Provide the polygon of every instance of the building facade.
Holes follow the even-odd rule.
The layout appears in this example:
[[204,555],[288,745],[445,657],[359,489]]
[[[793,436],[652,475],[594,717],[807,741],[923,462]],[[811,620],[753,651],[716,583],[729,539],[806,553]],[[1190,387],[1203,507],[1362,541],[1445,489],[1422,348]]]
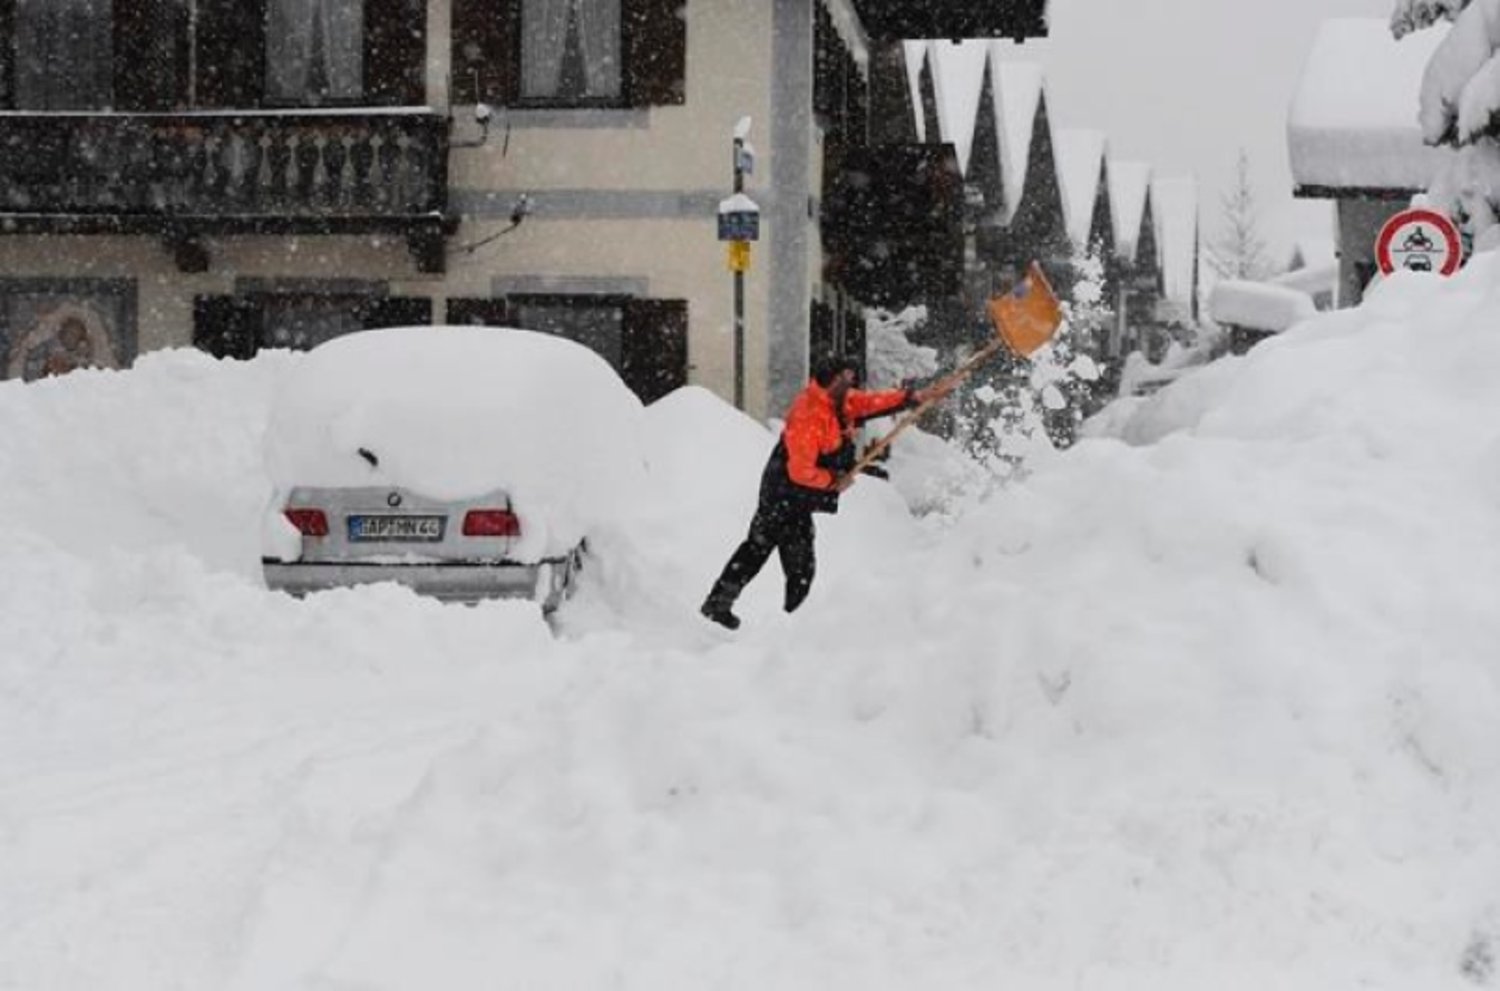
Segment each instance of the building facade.
[[861,211],[838,194],[856,169],[890,189],[914,185],[933,202],[932,224],[943,223],[942,160],[888,122],[911,119],[901,38],[916,33],[1028,36],[1045,31],[1044,0],[991,5],[846,0],[0,0],[0,334],[8,377],[34,377],[63,343],[63,327],[82,321],[97,365],[125,365],[143,350],[194,344],[221,356],[246,357],[265,347],[305,347],[365,327],[440,322],[517,325],[567,335],[601,351],[645,400],[690,381],[729,395],[734,361],[732,291],[714,216],[731,183],[731,129],[748,116],[758,164],[745,189],[761,208],[762,236],[745,284],[747,407],[756,414],[779,408],[802,383],[813,349],[859,349],[859,308],[881,283],[882,260],[916,250],[891,210]]
[[1397,42],[1386,20],[1371,18],[1330,19],[1321,23],[1290,110],[1287,133],[1296,197],[1329,201],[1333,206],[1338,265],[1337,306],[1356,307],[1379,270],[1375,255],[1378,234],[1389,218],[1407,208],[1439,172],[1452,150],[1425,146],[1418,120],[1417,99],[1430,55],[1446,34],[1446,28],[1433,29]]

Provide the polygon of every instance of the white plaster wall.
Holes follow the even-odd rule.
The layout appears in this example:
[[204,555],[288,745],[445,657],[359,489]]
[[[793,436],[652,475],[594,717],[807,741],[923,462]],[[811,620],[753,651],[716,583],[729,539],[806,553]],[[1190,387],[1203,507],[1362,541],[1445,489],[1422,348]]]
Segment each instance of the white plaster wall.
[[[489,296],[496,277],[618,276],[645,280],[651,296],[688,300],[690,380],[729,398],[733,391],[732,280],[712,215],[671,209],[656,216],[556,216],[541,208],[515,231],[470,254],[460,248],[509,224],[507,217],[465,217],[450,244],[446,275],[419,274],[402,238],[393,237],[207,238],[212,268],[205,274],[183,275],[159,240],[148,237],[0,237],[0,274],[8,276],[128,277],[138,280],[141,350],[191,344],[194,295],[232,292],[236,277],[389,280],[392,294],[432,296],[439,320],[448,296]],[[537,115],[497,109],[490,141],[479,149],[455,149],[450,157],[450,189],[496,193],[504,204],[517,192],[606,191],[625,203],[642,190],[674,203],[673,193],[711,199],[731,191],[731,130],[740,116],[751,115],[758,163],[746,191],[766,208],[770,202],[768,179],[775,150],[771,139],[772,3],[759,0],[685,0],[688,31],[686,105],[622,112],[622,126],[568,127],[565,111]],[[746,389],[748,410],[758,416],[766,413],[767,333],[771,288],[766,261],[775,230],[767,212],[746,284]],[[428,4],[428,105],[448,111],[451,9],[448,0]],[[454,107],[456,139],[473,137],[472,107]],[[815,247],[808,261],[816,283],[817,262]]]
[[[535,112],[496,110],[490,141],[483,148],[454,150],[449,176],[454,190],[503,191],[506,203],[518,192],[605,191],[729,195],[731,187],[731,133],[736,120],[748,114],[754,122],[751,141],[758,154],[756,174],[747,179],[747,193],[765,206],[771,155],[771,4],[742,0],[687,0],[686,105],[625,112],[620,126],[558,127],[559,112],[545,114],[538,124]],[[472,255],[451,255],[448,292],[487,295],[496,276],[616,276],[646,279],[652,297],[688,299],[690,379],[730,399],[733,390],[732,279],[712,215],[648,218],[549,218],[544,204],[521,227]],[[777,233],[765,217],[746,282],[746,404],[757,414],[764,410],[769,285],[765,249]],[[465,218],[455,243],[470,243],[506,227],[509,218]],[[459,107],[454,115],[467,125],[471,108]]]

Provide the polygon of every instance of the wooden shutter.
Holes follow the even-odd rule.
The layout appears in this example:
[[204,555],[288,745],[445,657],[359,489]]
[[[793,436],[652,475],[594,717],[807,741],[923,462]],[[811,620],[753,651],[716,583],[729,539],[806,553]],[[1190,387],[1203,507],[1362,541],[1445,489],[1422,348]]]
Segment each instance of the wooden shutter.
[[520,0],[453,0],[452,21],[452,100],[458,104],[482,102],[504,106],[514,102],[519,92]]
[[197,296],[194,301],[194,318],[193,341],[194,346],[218,358],[250,359],[256,354],[260,346],[263,322],[261,307],[256,301],[245,297],[222,296]]
[[686,0],[625,0],[622,4],[623,34],[628,100],[634,106],[679,105],[686,103],[685,86],[687,46]]
[[0,109],[15,109],[15,26],[16,0],[0,0]]
[[510,326],[507,302],[503,298],[460,297],[447,299],[445,323],[452,325],[478,325],[496,327]]
[[820,362],[838,355],[838,343],[834,308],[825,302],[815,300],[811,302],[809,334],[809,367],[816,368]]
[[154,3],[117,1],[113,4],[114,30],[114,108],[128,112],[168,111],[185,108],[188,102],[188,14],[181,0],[158,0]]
[[360,305],[358,316],[365,329],[431,325],[433,308],[431,299],[426,297],[377,297]]
[[638,299],[625,304],[622,349],[621,377],[643,402],[649,403],[686,384],[688,380],[688,306],[685,300]]
[[419,106],[425,104],[426,14],[424,0],[365,0],[364,13],[365,32],[364,55],[366,100],[373,106]]
[[863,311],[851,301],[846,299],[843,310],[843,324],[839,350],[842,357],[854,359],[857,364],[858,377],[861,382],[867,381],[867,353],[866,326]]
[[197,106],[203,108],[255,108],[262,105],[265,87],[265,56],[266,0],[197,0]]

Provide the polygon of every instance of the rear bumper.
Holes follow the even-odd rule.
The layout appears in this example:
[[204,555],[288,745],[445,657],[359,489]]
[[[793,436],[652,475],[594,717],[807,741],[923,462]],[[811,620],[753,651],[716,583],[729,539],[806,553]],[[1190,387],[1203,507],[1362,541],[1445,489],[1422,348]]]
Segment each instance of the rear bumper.
[[263,558],[264,579],[269,588],[300,597],[312,592],[384,582],[394,582],[445,601],[473,602],[494,598],[525,598],[537,600],[546,608],[554,608],[567,593],[571,575],[567,559],[549,560],[533,564],[507,563],[416,563],[412,564],[287,562]]

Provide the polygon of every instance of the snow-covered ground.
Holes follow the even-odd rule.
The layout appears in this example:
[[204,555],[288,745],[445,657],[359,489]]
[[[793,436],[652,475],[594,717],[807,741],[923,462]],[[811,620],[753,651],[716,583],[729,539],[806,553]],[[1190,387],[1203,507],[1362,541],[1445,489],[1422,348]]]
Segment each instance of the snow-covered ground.
[[[192,353],[151,354],[131,370],[0,388],[0,989],[233,989],[613,988],[1432,989],[1500,986],[1500,308],[1499,265],[1485,257],[1453,281],[1398,274],[1357,311],[1320,317],[1110,413],[1114,431],[1036,465],[1028,479],[915,520],[895,487],[862,481],[838,518],[820,520],[818,585],[801,613],[781,616],[774,563],[741,603],[747,626],[731,637],[699,621],[694,608],[744,529],[771,434],[700,390],[684,390],[646,410],[652,492],[596,544],[597,562],[553,633],[530,605],[444,606],[386,586],[291,601],[258,584],[259,518],[269,491],[259,449],[274,388],[297,358],[222,365]],[[939,475],[943,459],[924,448],[896,468]],[[921,503],[921,478],[904,477],[900,492]]]

